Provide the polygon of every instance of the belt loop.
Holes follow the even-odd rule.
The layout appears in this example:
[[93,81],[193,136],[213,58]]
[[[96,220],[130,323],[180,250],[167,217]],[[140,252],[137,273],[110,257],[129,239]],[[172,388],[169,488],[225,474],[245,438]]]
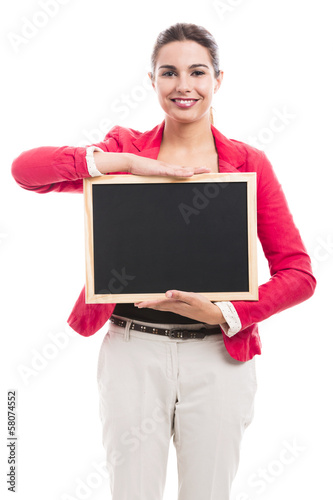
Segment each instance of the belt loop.
[[131,321],[126,321],[125,329],[124,334],[124,341],[129,341],[130,339],[130,329]]

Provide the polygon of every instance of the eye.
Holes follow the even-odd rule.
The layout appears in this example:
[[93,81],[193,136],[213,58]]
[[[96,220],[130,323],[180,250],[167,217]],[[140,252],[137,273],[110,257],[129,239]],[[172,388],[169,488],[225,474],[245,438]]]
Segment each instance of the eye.
[[162,76],[171,76],[176,73],[173,72],[175,71],[168,71],[163,73],[162,72]]
[[191,74],[197,75],[195,76],[200,76],[206,74],[202,71],[198,70],[195,71]]

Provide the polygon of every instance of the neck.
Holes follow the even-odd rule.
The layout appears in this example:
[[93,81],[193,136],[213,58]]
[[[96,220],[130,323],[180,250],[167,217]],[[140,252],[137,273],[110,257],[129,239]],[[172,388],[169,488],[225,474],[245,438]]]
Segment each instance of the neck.
[[198,149],[199,145],[202,149],[202,145],[207,144],[209,147],[214,141],[214,137],[211,130],[211,123],[208,115],[194,122],[187,123],[177,122],[170,119],[167,115],[165,118],[165,124],[163,134],[163,143],[180,149]]

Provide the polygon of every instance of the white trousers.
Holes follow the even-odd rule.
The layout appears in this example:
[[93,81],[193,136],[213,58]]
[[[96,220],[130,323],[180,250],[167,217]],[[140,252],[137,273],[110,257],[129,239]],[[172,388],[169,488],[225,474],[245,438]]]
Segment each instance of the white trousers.
[[[202,339],[179,339],[131,330],[109,323],[109,328],[101,345],[98,362],[97,375],[100,398],[100,414],[103,432],[103,444],[106,450],[112,500],[162,500],[165,485],[170,441],[172,436],[177,455],[178,489],[178,500],[229,500],[232,482],[238,469],[241,442],[244,431],[253,419],[254,401],[257,388],[255,358],[245,362],[238,361],[231,357],[225,347],[222,334],[207,335]],[[194,329],[208,325],[162,325],[140,322],[145,325],[163,328]]]

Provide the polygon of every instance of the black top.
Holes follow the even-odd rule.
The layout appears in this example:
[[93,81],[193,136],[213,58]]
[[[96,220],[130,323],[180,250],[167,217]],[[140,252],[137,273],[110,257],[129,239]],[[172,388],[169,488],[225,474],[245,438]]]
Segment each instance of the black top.
[[130,318],[134,320],[146,322],[150,323],[173,324],[196,324],[201,323],[193,319],[167,311],[161,311],[153,309],[148,308],[144,308],[140,309],[135,307],[133,303],[117,303],[113,312],[116,315]]

